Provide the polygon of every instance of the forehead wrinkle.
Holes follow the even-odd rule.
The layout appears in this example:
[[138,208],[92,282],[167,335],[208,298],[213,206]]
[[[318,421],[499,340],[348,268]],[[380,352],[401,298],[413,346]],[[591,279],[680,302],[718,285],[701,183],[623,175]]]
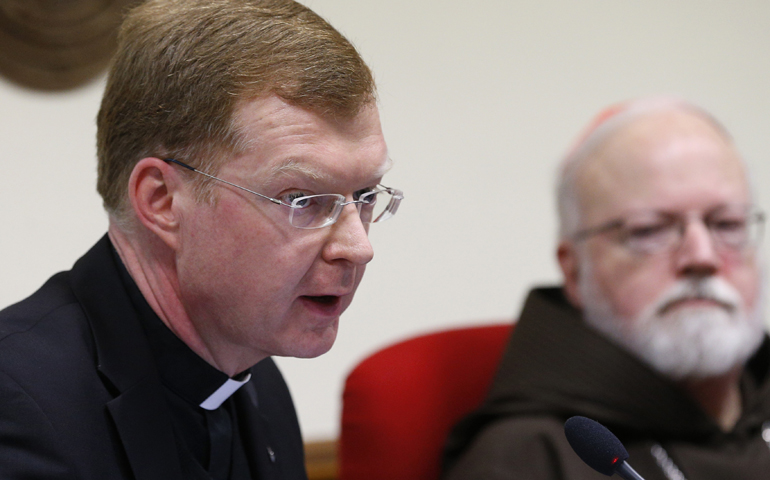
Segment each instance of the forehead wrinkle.
[[[278,181],[283,178],[300,175],[309,179],[315,182],[328,183],[332,183],[336,180],[335,176],[314,167],[309,163],[296,158],[292,158],[273,167],[268,171],[264,186],[268,188]],[[393,162],[391,158],[387,157],[385,162],[373,173],[372,178],[381,178],[392,168]]]
[[274,166],[269,170],[265,184],[268,187],[281,178],[300,175],[316,182],[329,182],[333,180],[332,175],[315,168],[306,162],[298,159],[291,159]]

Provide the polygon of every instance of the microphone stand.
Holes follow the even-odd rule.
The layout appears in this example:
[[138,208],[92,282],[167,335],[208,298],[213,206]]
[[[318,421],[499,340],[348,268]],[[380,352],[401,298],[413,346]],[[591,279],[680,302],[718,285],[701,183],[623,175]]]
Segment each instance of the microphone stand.
[[626,480],[644,480],[644,478],[639,475],[626,461],[623,461],[618,467],[615,472],[621,477]]

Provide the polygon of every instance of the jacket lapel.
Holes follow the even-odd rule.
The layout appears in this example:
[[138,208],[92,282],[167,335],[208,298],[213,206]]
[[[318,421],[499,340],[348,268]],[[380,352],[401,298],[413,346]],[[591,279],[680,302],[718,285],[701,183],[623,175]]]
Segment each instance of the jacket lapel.
[[292,401],[284,380],[271,358],[266,358],[251,368],[252,380],[233,395],[237,412],[241,439],[248,459],[251,473],[262,480],[308,480],[305,469],[302,439]]
[[150,382],[139,383],[133,388],[123,393],[106,405],[117,428],[133,472],[137,480],[163,480],[183,478],[179,458],[179,454],[169,419],[169,414],[162,391]]
[[89,252],[76,263],[72,271],[72,287],[90,322],[96,346],[97,368],[105,382],[107,389],[114,392],[115,398],[106,405],[114,422],[128,459],[132,471],[137,480],[183,480],[180,458],[171,422],[170,414],[146,336],[137,317],[137,313],[126,292],[108,239],[106,234]]
[[[275,464],[275,456],[269,435],[269,426],[267,421],[259,411],[257,392],[254,383],[260,380],[251,371],[253,375],[251,381],[234,394],[235,404],[238,417],[239,433],[252,474],[256,473],[256,478],[267,480],[278,478]],[[271,452],[273,453],[271,462]]]

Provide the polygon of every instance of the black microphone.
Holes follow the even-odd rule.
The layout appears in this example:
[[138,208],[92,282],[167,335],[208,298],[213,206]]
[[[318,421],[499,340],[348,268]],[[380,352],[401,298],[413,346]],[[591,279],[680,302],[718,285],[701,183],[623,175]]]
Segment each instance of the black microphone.
[[565,435],[569,443],[577,455],[589,466],[600,473],[610,476],[615,473],[627,480],[644,480],[626,461],[629,457],[627,450],[615,435],[608,429],[594,420],[580,416],[573,416],[566,421],[564,427]]

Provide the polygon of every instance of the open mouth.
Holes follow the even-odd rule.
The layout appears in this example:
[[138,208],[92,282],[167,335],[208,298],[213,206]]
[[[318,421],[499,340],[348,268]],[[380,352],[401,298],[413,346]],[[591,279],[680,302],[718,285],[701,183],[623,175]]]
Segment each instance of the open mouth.
[[342,312],[343,304],[340,296],[328,295],[309,296],[309,295],[300,297],[301,299],[309,310],[323,317],[338,317]]
[[309,300],[316,303],[329,306],[333,305],[338,301],[339,297],[328,295],[323,296],[304,296]]

